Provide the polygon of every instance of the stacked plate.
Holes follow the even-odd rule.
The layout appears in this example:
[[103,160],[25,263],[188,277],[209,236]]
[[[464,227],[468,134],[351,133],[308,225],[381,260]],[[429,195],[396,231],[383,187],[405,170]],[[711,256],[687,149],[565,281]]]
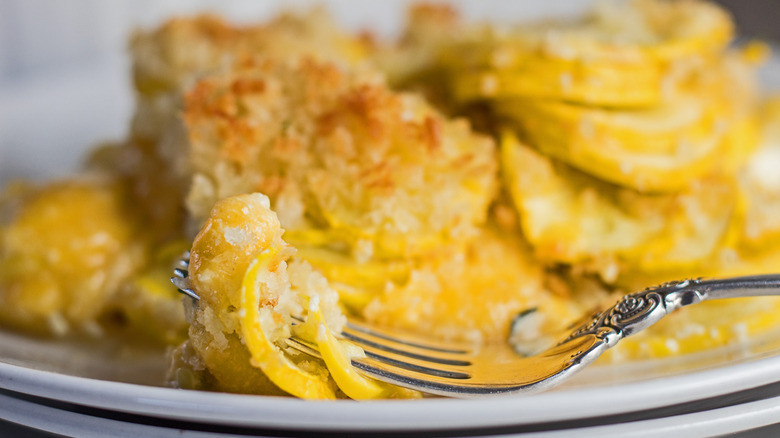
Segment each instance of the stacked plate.
[[39,430],[70,436],[287,436],[306,433],[325,436],[371,432],[391,435],[438,436],[504,436],[509,435],[561,437],[577,433],[607,437],[679,436],[686,437],[719,435],[771,425],[780,415],[780,333],[771,333],[746,345],[734,346],[692,356],[621,365],[594,365],[557,390],[532,396],[461,400],[434,398],[412,401],[391,400],[368,402],[317,402],[294,399],[179,390],[154,386],[165,370],[157,352],[106,344],[75,343],[60,344],[0,332],[0,419]]

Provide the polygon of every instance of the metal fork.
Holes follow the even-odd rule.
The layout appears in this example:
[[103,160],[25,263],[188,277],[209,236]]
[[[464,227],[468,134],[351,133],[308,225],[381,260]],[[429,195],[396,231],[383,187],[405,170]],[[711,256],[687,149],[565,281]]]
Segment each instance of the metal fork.
[[[401,331],[373,327],[350,318],[340,335],[365,349],[366,356],[352,359],[352,365],[367,375],[382,381],[436,395],[465,398],[502,394],[529,394],[553,388],[596,360],[603,352],[614,346],[623,338],[643,330],[677,309],[707,300],[756,296],[780,295],[780,274],[773,274],[709,280],[693,279],[670,282],[624,296],[612,307],[587,315],[572,326],[570,331],[551,347],[535,355],[523,356],[507,343],[476,346],[437,341]],[[180,292],[196,300],[200,299],[188,280],[189,253],[186,253],[170,279]],[[303,340],[292,337],[287,340],[287,346],[315,357],[320,356],[315,347]]]

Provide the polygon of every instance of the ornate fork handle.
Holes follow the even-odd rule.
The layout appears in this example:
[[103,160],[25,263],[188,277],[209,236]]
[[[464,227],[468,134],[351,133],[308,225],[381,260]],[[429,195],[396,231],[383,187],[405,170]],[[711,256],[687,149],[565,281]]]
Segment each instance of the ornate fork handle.
[[624,296],[620,301],[610,308],[593,315],[591,319],[574,330],[560,345],[585,335],[594,335],[604,343],[607,348],[614,346],[619,340],[652,325],[668,314],[680,308],[707,300],[768,295],[780,295],[780,275],[773,274],[722,279],[704,280],[698,278],[666,283]]

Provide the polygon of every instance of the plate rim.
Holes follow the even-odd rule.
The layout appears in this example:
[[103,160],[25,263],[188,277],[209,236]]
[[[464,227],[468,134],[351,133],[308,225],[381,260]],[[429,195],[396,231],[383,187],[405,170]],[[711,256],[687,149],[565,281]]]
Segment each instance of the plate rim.
[[[558,438],[569,437],[572,433],[609,438],[623,438],[627,436],[646,438],[663,435],[669,438],[686,438],[712,436],[738,432],[775,424],[780,408],[780,396],[701,411],[615,424],[589,425],[576,426],[559,430],[519,432],[524,436]],[[118,435],[162,436],[169,437],[180,436],[185,431],[195,436],[233,436],[230,431],[212,430],[198,430],[197,425],[192,429],[187,428],[187,424],[173,426],[148,422],[136,422],[120,416],[116,418],[92,415],[88,412],[65,410],[28,400],[18,399],[0,392],[0,408],[8,415],[5,420],[41,431],[71,435],[85,435],[88,431],[90,436],[103,436],[107,433]],[[472,435],[466,434],[462,436],[482,436],[479,429]],[[487,429],[487,435],[501,435],[493,433]],[[288,436],[282,431],[280,436]],[[271,436],[276,436],[271,430]]]
[[175,389],[88,378],[29,368],[0,361],[0,388],[20,393],[83,406],[163,419],[245,427],[262,427],[286,430],[403,431],[512,426],[581,419],[635,412],[716,397],[780,382],[780,356],[772,356],[729,366],[666,377],[595,388],[574,388],[524,396],[499,396],[477,399],[453,399],[433,398],[418,400],[382,400],[363,402],[347,400],[327,401]]

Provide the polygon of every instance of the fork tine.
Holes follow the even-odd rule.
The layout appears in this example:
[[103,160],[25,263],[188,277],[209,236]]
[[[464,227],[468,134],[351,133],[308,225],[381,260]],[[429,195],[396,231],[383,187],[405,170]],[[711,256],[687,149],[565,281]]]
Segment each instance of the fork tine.
[[466,379],[472,376],[462,367],[470,365],[470,362],[460,366],[451,366],[442,364],[439,362],[431,362],[384,351],[380,353],[361,345],[366,355],[365,359],[361,358],[353,359],[353,365],[355,361],[360,361],[365,362],[368,358],[376,366],[379,364],[388,365],[393,368],[402,369],[428,376],[433,376],[450,379]]
[[361,333],[357,335],[352,332],[346,330],[341,334],[344,338],[357,344],[363,348],[368,353],[370,352],[377,355],[385,355],[402,356],[409,359],[414,359],[425,362],[443,365],[460,366],[467,366],[471,364],[467,356],[460,354],[456,355],[449,353],[444,353],[434,350],[424,348],[420,348],[413,344],[412,345],[400,342],[395,342],[386,338],[373,338],[367,334]]
[[[434,364],[458,366],[467,366],[471,364],[467,356],[473,353],[467,348],[458,349],[446,348],[432,340],[426,340],[426,344],[411,342],[405,338],[414,336],[406,334],[391,336],[387,330],[381,331],[374,328],[370,328],[351,320],[345,326],[339,337],[349,340],[357,344],[369,353],[386,358],[388,354],[400,356]],[[297,315],[292,315],[292,320],[301,323],[306,319]],[[314,350],[313,345],[308,348]],[[403,340],[399,336],[404,336]],[[303,349],[298,349],[306,353]]]
[[179,292],[188,296],[198,302],[200,299],[199,295],[192,289],[188,281],[185,279],[177,277],[171,277],[170,279],[172,283],[176,286]]
[[[354,331],[356,324],[350,321],[339,336],[355,343],[363,349],[367,357],[382,363],[428,375],[454,379],[464,379],[470,376],[461,367],[469,367],[471,363],[468,356],[464,356],[465,350],[448,350],[463,352],[460,354],[442,353],[440,348],[420,347],[412,343],[397,341],[385,332],[381,336],[376,336],[375,330]],[[308,342],[291,336],[286,341],[287,346],[310,356],[321,358],[316,346]],[[293,314],[292,319],[298,323],[304,322],[305,318]],[[349,330],[350,325],[353,330]]]
[[[460,369],[431,364],[435,367],[428,367],[425,363],[404,359],[399,360],[386,354],[376,354],[365,348],[366,357],[351,358],[352,365],[371,377],[387,382],[433,394],[464,397],[469,396],[482,396],[494,393],[513,392],[532,392],[532,388],[526,388],[509,383],[490,384],[486,386],[484,376],[480,378],[477,374],[487,372],[492,375],[494,369],[473,369],[472,365]],[[290,338],[285,341],[289,347],[310,356],[321,358],[320,354],[312,344],[296,338]]]
[[430,373],[423,369],[412,369],[375,361],[370,357],[352,359],[352,365],[368,375],[383,381],[433,394],[450,395],[454,392],[468,393],[470,375],[466,373],[455,373],[448,375],[440,373]]
[[185,251],[180,259],[176,263],[177,266],[174,270],[174,276],[170,277],[170,281],[174,284],[179,292],[197,301],[200,300],[199,296],[191,286],[189,279],[189,267],[190,251]]
[[399,349],[411,348],[423,350],[422,354],[434,352],[456,355],[466,355],[474,353],[472,347],[464,345],[460,345],[454,342],[440,342],[430,339],[424,339],[412,333],[398,331],[394,332],[390,329],[381,329],[363,324],[350,319],[344,329],[345,335],[353,336],[359,338],[374,338],[387,342],[377,342]]
[[320,352],[312,344],[297,338],[291,337],[284,340],[287,346],[295,350],[313,357],[320,359],[322,359]]
[[174,273],[177,277],[182,278],[187,278],[188,276],[188,270],[185,268],[175,268],[174,271]]
[[[524,376],[524,368],[530,364],[519,361],[494,361],[492,357],[489,362],[465,368],[467,372],[449,374],[445,374],[407,367],[401,367],[395,364],[383,363],[368,356],[361,358],[354,358],[351,364],[367,375],[379,380],[431,394],[453,397],[478,397],[497,394],[520,393],[531,393],[537,391],[545,386],[538,384],[551,379],[534,380],[516,379],[517,375]],[[508,364],[512,365],[510,370],[506,369]]]
[[[456,368],[448,367],[443,367],[440,362],[431,363],[424,360],[418,360],[410,359],[408,356],[398,355],[386,352],[378,353],[365,345],[361,345],[367,358],[378,363],[385,364],[402,369],[419,373],[424,375],[450,379],[466,379],[470,377],[470,374]],[[295,337],[291,337],[284,340],[287,346],[297,351],[313,357],[321,359],[322,357],[316,347],[312,344],[304,340]],[[462,365],[470,365],[467,361]],[[355,360],[362,360],[360,359],[353,359],[353,365]]]

